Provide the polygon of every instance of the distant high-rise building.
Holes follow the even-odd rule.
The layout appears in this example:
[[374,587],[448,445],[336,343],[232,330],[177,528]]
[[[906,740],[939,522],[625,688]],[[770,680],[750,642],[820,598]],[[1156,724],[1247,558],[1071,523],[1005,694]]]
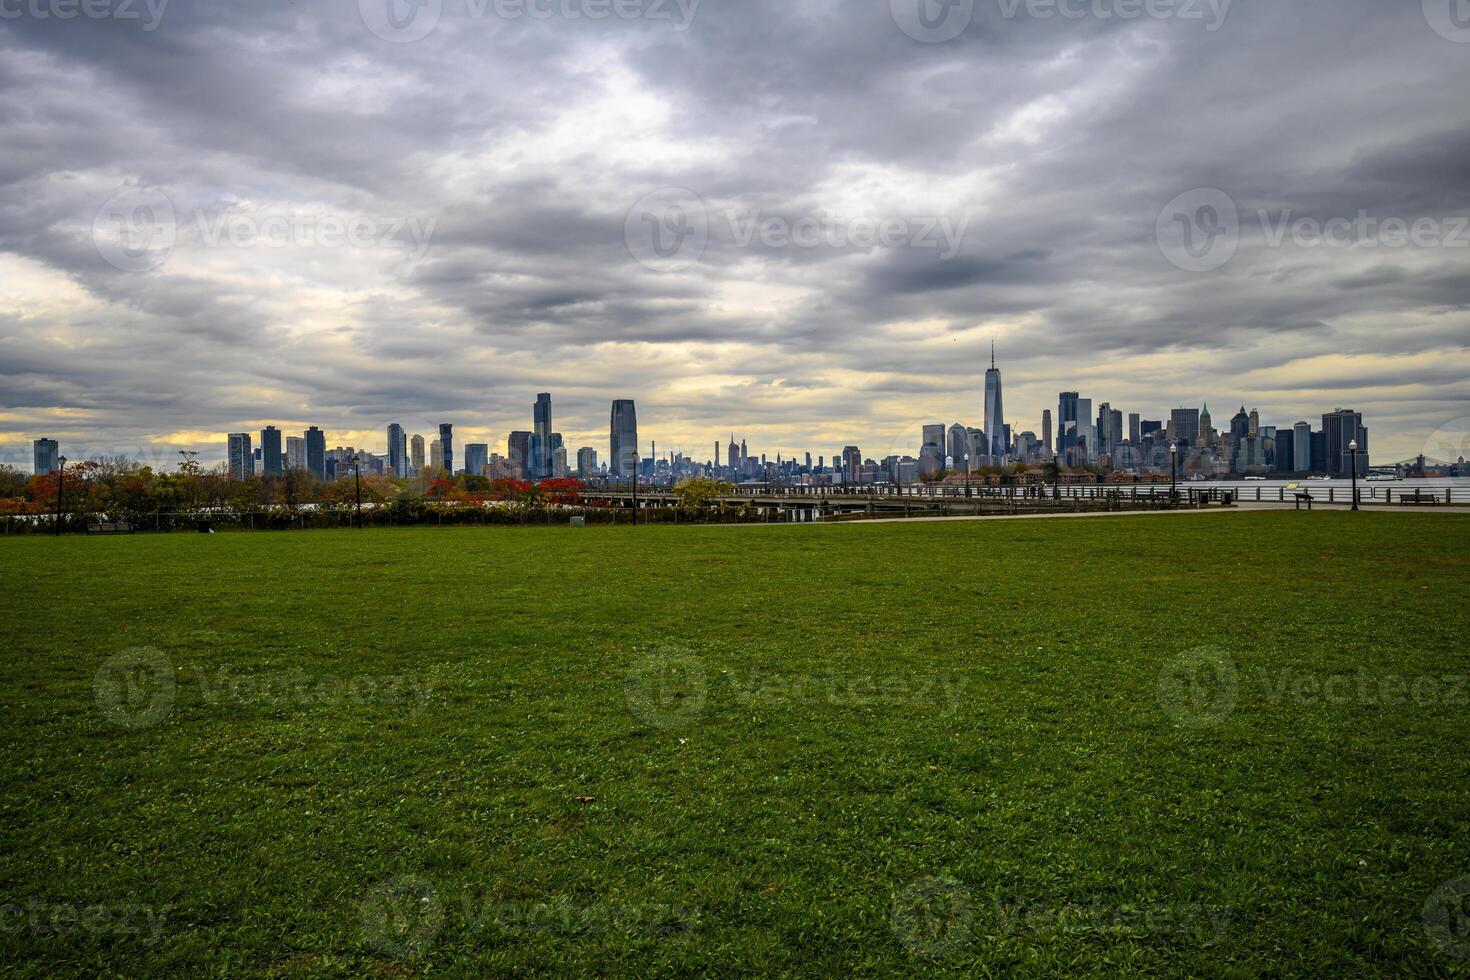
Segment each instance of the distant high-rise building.
[[327,477],[326,454],[326,442],[324,432],[316,427],[311,427],[304,433],[305,443],[305,456],[306,468],[318,481],[326,481]]
[[1175,439],[1182,444],[1192,447],[1199,445],[1200,441],[1200,409],[1181,409],[1171,410],[1171,421],[1172,433]]
[[1130,442],[1135,448],[1141,445],[1142,438],[1141,417],[1140,413],[1130,413],[1128,417],[1128,437]]
[[1302,421],[1293,426],[1293,471],[1300,473],[1310,472],[1312,468],[1312,430],[1309,423]]
[[583,479],[588,479],[597,475],[597,454],[594,447],[584,447],[578,450],[577,459],[577,475]]
[[954,424],[949,429],[947,435],[947,455],[953,459],[956,468],[962,470],[965,466],[967,456],[971,467],[979,465],[981,453],[972,443],[969,428],[959,424]]
[[407,436],[402,425],[394,422],[387,427],[388,457],[388,466],[392,475],[401,478],[409,476],[410,462],[408,456]]
[[612,403],[610,422],[610,451],[609,460],[610,474],[614,479],[631,478],[637,455],[639,443],[635,402],[631,400],[617,400]]
[[287,468],[291,470],[306,470],[306,446],[304,437],[287,436],[286,441],[286,450]]
[[862,464],[862,456],[858,446],[846,446],[842,452],[842,457],[845,482],[855,484],[861,482]]
[[429,468],[432,474],[436,477],[440,476],[445,469],[445,461],[442,442],[436,438],[430,445],[430,453]]
[[990,443],[986,453],[997,466],[1004,462],[1009,450],[1003,431],[1005,424],[1003,406],[1001,373],[996,366],[994,344],[992,342],[992,364],[985,376],[985,419],[984,430],[988,434]]
[[1325,441],[1326,472],[1335,475],[1349,475],[1352,464],[1349,458],[1349,444],[1355,440],[1358,444],[1357,472],[1361,475],[1367,472],[1368,444],[1368,430],[1363,426],[1361,413],[1340,408],[1323,416],[1322,430]]
[[489,444],[467,444],[465,448],[464,463],[464,470],[467,475],[480,476],[489,464]]
[[553,476],[553,455],[554,451],[552,443],[553,425],[552,396],[548,393],[540,393],[537,398],[533,411],[533,431],[531,445],[530,475],[532,479],[544,479]]
[[1042,438],[1042,456],[1044,460],[1053,458],[1055,450],[1055,445],[1053,441],[1053,419],[1051,410],[1047,409],[1043,411]]
[[524,479],[529,475],[531,462],[531,445],[533,438],[533,433],[525,431],[514,431],[509,434],[508,441],[507,455],[517,470],[519,478]]
[[740,463],[740,451],[739,446],[735,441],[733,433],[728,448],[728,467],[738,474]]
[[411,447],[410,466],[413,475],[421,474],[426,465],[426,442],[424,436],[415,433],[410,442]]
[[282,433],[273,426],[267,426],[261,433],[261,470],[264,475],[280,475],[282,471]]
[[1285,427],[1277,430],[1274,435],[1274,468],[1276,472],[1285,473],[1293,472],[1295,460],[1295,433],[1293,428]]
[[455,474],[455,461],[453,435],[453,424],[444,423],[439,426],[441,450],[443,460],[442,467],[452,479]]
[[1076,391],[1059,393],[1059,409],[1057,418],[1058,434],[1057,453],[1064,465],[1071,465],[1073,455],[1072,451],[1078,435],[1078,417],[1080,394]]
[[255,470],[255,461],[251,435],[247,433],[236,433],[228,435],[227,454],[229,472],[232,478],[243,481],[253,477]]
[[1076,432],[1074,443],[1074,459],[1070,465],[1084,465],[1097,462],[1099,451],[1099,430],[1093,415],[1093,403],[1091,399],[1078,398],[1075,403],[1077,415]]
[[38,476],[47,475],[59,469],[59,443],[55,440],[47,438],[40,438],[33,441],[33,473]]

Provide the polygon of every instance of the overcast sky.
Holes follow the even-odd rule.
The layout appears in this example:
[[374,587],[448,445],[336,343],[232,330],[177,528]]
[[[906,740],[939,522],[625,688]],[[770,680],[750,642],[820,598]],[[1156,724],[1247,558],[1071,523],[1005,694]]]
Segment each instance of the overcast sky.
[[1011,424],[1035,431],[1062,389],[1150,418],[1207,401],[1219,426],[1243,404],[1287,425],[1342,406],[1365,412],[1376,463],[1406,458],[1470,425],[1470,9],[1450,0],[912,0],[347,0],[229,3],[0,0],[0,453],[29,470],[31,439],[52,435],[73,458],[106,452],[167,459],[180,447],[223,459],[225,432],[320,425],[335,444],[384,451],[389,421],[426,434],[442,420],[502,453],[509,430],[529,428],[535,393],[550,390],[567,443],[607,451],[609,402],[636,398],[643,442],[705,458],[733,432],[760,453],[917,452],[923,422],[983,423],[983,373],[996,342]]

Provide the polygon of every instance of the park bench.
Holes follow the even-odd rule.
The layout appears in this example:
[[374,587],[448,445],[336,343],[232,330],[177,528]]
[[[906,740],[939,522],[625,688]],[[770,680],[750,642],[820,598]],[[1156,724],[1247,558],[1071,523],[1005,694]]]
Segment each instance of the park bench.
[[1399,498],[1399,505],[1419,504],[1428,505],[1438,505],[1442,502],[1437,494],[1427,493],[1417,490],[1409,493],[1402,493]]
[[1300,510],[1303,503],[1305,503],[1309,511],[1312,510],[1312,506],[1315,499],[1309,491],[1301,490],[1295,490],[1294,494],[1296,505],[1296,509]]
[[134,533],[134,528],[130,524],[119,522],[104,522],[100,523],[88,523],[87,534]]

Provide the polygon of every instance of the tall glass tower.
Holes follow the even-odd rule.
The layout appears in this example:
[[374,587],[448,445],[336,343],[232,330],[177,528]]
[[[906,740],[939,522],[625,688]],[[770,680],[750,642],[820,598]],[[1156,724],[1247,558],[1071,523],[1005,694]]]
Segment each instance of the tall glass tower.
[[1000,464],[1009,453],[1004,430],[1004,421],[1001,374],[996,366],[994,344],[992,344],[992,364],[985,377],[985,430],[989,444],[988,453],[993,464]]
[[531,479],[547,479],[554,475],[552,459],[554,450],[552,439],[553,425],[551,394],[542,392],[538,396],[534,409],[534,421],[531,448],[532,452],[531,469]]
[[633,475],[638,447],[636,408],[633,400],[617,400],[612,403],[610,423],[610,475],[615,478],[629,478]]

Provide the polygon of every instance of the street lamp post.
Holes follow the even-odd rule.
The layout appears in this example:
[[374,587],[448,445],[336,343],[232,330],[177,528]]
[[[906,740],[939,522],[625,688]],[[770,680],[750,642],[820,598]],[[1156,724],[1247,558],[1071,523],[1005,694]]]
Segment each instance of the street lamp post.
[[360,454],[354,453],[352,460],[354,467],[356,510],[356,517],[357,525],[359,529],[363,528],[361,513]]
[[64,484],[65,466],[68,459],[64,456],[59,456],[56,532],[57,536],[61,536],[64,517]]
[[1351,511],[1359,511],[1359,500],[1357,486],[1357,475],[1356,460],[1358,448],[1358,443],[1355,439],[1349,442],[1349,453],[1351,458],[1352,502]]
[[1177,443],[1170,444],[1171,470],[1171,492],[1170,496],[1171,504],[1178,505],[1177,476],[1178,448]]
[[636,528],[638,521],[638,453],[635,449],[632,453],[632,465],[633,523]]

